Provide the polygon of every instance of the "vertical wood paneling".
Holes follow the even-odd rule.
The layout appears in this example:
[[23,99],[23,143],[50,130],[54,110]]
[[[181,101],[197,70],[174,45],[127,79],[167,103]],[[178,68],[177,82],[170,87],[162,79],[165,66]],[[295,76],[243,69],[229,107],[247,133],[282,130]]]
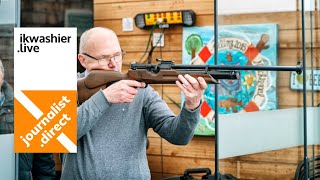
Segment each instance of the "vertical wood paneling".
[[[134,17],[137,13],[148,12],[183,9],[193,9],[196,13],[196,26],[208,26],[213,24],[213,1],[209,0],[198,1],[192,0],[167,0],[159,1],[125,0],[94,0],[94,20],[95,26],[107,27],[115,31],[118,35],[122,48],[128,53],[125,57],[123,72],[126,72],[131,62],[138,62],[141,58],[146,47],[148,41],[150,30],[142,30],[134,26],[134,31],[130,32],[122,32],[122,18],[127,17]],[[150,170],[151,170],[152,179],[159,179],[172,176],[181,175],[186,168],[209,167],[214,171],[214,137],[194,137],[192,141],[186,146],[175,146],[162,139],[152,130],[148,130],[148,136],[150,144],[147,151]],[[293,179],[295,170],[297,165],[303,158],[303,146],[284,149],[230,158],[221,161],[220,171],[224,173],[231,173],[241,179]],[[224,25],[273,23],[278,24],[279,30],[279,54],[278,65],[294,65],[302,58],[301,39],[301,12],[278,12],[276,13],[244,14],[219,16],[219,24]],[[162,57],[163,59],[174,60],[176,64],[180,64],[182,55],[182,27],[178,26],[173,26],[165,31],[165,45],[162,49],[156,48],[153,54],[152,63],[156,63],[154,59]],[[286,108],[302,106],[302,92],[289,90],[289,80],[290,74],[287,72],[278,72],[278,88],[279,108]],[[178,88],[173,85],[152,85],[159,94],[167,103],[170,108],[178,115],[180,109],[169,98],[173,99],[176,102],[180,103],[180,93]],[[313,13],[313,33],[314,57],[313,62],[316,67],[320,67],[320,23],[319,18],[320,12],[318,11]],[[311,38],[310,35],[310,16],[306,12],[306,37],[307,47],[310,47]],[[310,51],[307,51],[307,66],[310,67],[311,57]],[[320,104],[320,96],[318,92],[315,93],[315,102]],[[316,154],[320,154],[320,147],[316,145],[315,150]],[[311,154],[312,147],[310,145],[307,152]],[[309,105],[311,101],[311,96],[309,92],[308,97]],[[157,28],[154,32],[161,32]]]

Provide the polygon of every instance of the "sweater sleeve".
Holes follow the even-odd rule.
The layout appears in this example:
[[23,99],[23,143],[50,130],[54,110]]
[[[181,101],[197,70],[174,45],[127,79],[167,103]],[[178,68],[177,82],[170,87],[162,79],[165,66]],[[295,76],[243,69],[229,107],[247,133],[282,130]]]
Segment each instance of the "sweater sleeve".
[[184,105],[179,115],[175,116],[173,112],[169,108],[167,105],[161,98],[151,87],[147,87],[146,89],[144,101],[144,116],[146,120],[148,128],[152,128],[156,132],[163,138],[173,144],[180,145],[186,145],[192,138],[196,127],[199,121],[200,106],[196,109],[192,111],[187,110]]
[[103,90],[100,90],[89,99],[82,104],[77,108],[77,139],[79,139],[84,135],[89,132],[96,123],[103,115],[111,105],[107,100],[104,95],[102,91]]

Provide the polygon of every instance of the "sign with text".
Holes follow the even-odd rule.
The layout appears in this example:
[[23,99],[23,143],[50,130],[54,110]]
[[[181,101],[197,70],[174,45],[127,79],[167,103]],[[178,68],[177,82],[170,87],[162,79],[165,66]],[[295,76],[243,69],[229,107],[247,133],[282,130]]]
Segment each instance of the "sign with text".
[[77,150],[76,145],[76,113],[77,103],[76,92],[77,88],[76,83],[76,74],[77,32],[76,28],[14,28],[14,77],[15,75],[14,84],[14,130],[15,152],[32,152],[71,153],[76,153]]
[[[312,72],[309,68],[307,71],[306,69],[306,89],[308,90],[312,90],[312,83],[313,85],[313,90],[320,91],[320,69],[313,70],[313,74]],[[291,72],[290,81],[290,88],[294,90],[303,90],[303,74],[301,73],[300,75],[295,72]]]

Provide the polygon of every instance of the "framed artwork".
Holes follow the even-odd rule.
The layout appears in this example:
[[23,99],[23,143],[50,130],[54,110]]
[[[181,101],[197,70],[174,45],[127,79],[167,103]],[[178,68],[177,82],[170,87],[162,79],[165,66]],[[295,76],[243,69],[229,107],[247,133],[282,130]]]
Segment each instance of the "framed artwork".
[[[253,24],[251,25],[237,25],[219,26],[218,45],[218,64],[223,65],[272,66],[278,65],[278,28],[276,24]],[[240,80],[220,80],[218,87],[218,107],[219,114],[241,113],[246,112],[272,110],[277,109],[277,85],[276,81],[277,77],[277,72],[266,71],[240,70],[241,77]],[[214,29],[212,25],[207,27],[183,27],[183,48],[182,60],[183,64],[214,64]],[[215,85],[209,85],[205,91],[203,103],[201,107],[201,115],[200,122],[195,133],[197,135],[215,135],[214,127]],[[182,101],[185,99],[182,96]]]

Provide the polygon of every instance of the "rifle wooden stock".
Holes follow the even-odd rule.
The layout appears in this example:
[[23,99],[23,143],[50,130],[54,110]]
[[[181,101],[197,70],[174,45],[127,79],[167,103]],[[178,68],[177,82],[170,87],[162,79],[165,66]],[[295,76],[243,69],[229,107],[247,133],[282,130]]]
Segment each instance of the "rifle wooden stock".
[[213,71],[215,70],[204,72],[206,71],[192,70],[184,70],[180,71],[176,70],[162,70],[157,73],[150,72],[144,69],[129,69],[127,73],[123,73],[115,71],[97,70],[92,70],[86,77],[78,79],[77,85],[78,91],[78,102],[82,103],[88,99],[94,94],[98,91],[107,87],[113,83],[122,80],[134,80],[147,83],[148,84],[175,84],[176,80],[178,80],[178,75],[181,74],[181,75],[188,74],[195,78],[199,77],[203,77],[208,84],[216,84],[219,82],[215,79],[239,79],[239,73],[235,71]]

